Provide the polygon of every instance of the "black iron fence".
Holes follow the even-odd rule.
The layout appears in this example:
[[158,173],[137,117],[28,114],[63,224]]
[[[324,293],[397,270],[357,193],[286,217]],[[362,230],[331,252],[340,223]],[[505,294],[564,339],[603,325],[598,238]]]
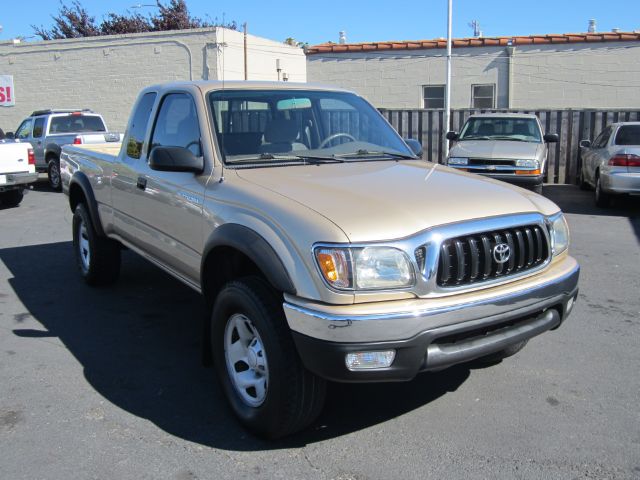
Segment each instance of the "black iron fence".
[[545,133],[558,133],[560,142],[550,145],[546,182],[560,184],[576,184],[579,177],[580,166],[579,141],[583,139],[593,140],[603,128],[612,123],[623,121],[640,121],[640,109],[620,110],[482,110],[467,109],[452,110],[450,129],[444,127],[444,111],[419,109],[406,110],[380,109],[382,113],[404,138],[412,138],[417,140],[423,145],[423,157],[430,162],[444,163],[445,134],[447,130],[460,130],[466,120],[471,114],[497,112],[532,113],[537,115]]

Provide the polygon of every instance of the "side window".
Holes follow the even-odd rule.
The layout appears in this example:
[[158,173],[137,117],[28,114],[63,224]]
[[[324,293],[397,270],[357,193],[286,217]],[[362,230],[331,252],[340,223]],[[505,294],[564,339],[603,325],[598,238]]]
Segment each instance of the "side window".
[[423,87],[423,94],[424,108],[427,109],[432,108],[437,109],[444,108],[445,100],[445,85],[428,85]]
[[195,105],[191,96],[185,93],[173,93],[165,96],[162,101],[152,136],[151,144],[151,148],[158,146],[174,146],[188,148],[195,156],[201,156],[200,135],[198,119],[196,112]]
[[44,117],[39,117],[35,119],[35,121],[33,131],[33,137],[36,138],[40,138],[43,136],[45,119]]
[[29,119],[25,120],[19,127],[15,135],[16,138],[20,139],[24,139],[29,137],[30,136],[33,123],[33,121],[30,117]]
[[140,158],[145,135],[150,117],[151,111],[156,98],[156,93],[151,92],[144,95],[140,101],[133,115],[132,120],[128,134],[127,149],[127,156],[131,158],[138,159]]

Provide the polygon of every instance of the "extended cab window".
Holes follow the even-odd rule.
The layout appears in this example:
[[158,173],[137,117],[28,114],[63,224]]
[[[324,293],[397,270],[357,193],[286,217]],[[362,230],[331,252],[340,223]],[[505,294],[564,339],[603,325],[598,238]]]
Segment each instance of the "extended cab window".
[[30,136],[33,123],[33,119],[27,119],[20,125],[16,133],[15,137],[19,139],[24,139],[29,137]]
[[144,94],[133,115],[128,135],[127,146],[127,156],[134,159],[140,158],[147,128],[151,113],[157,95],[154,91]]
[[151,148],[158,146],[174,146],[188,148],[195,156],[201,156],[200,135],[199,125],[194,102],[190,95],[183,93],[173,93],[165,96],[159,110],[151,141]]

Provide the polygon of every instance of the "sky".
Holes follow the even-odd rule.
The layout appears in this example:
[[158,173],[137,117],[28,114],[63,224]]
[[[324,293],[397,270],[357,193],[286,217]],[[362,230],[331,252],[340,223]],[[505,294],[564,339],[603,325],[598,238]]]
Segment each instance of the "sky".
[[[235,21],[240,25],[247,21],[249,33],[274,40],[284,41],[288,36],[312,45],[329,41],[338,42],[340,31],[345,31],[348,43],[395,40],[414,40],[446,37],[447,0],[366,0],[312,2],[304,0],[185,0],[192,15],[211,20]],[[453,0],[453,37],[457,38],[473,36],[473,30],[468,24],[474,20],[478,21],[484,36],[508,36],[537,34],[585,32],[590,18],[597,20],[597,31],[604,32],[617,28],[626,31],[640,30],[640,0],[515,0],[509,1],[487,0]],[[52,16],[60,10],[59,0],[31,0],[26,8],[0,8],[0,41],[22,36],[28,41],[37,41],[31,25],[52,27]],[[109,12],[123,14],[133,12],[151,13],[156,9],[154,0],[80,0],[81,4],[99,21]],[[0,0],[0,5],[16,5],[15,1]],[[131,7],[139,3],[151,5],[137,9]],[[71,0],[64,0],[65,4],[71,5]]]

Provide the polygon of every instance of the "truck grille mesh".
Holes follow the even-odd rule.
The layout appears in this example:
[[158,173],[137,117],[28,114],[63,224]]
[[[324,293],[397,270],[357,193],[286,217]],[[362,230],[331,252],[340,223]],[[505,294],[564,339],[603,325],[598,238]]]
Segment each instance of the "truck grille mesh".
[[[437,278],[437,285],[441,287],[449,287],[462,286],[516,274],[535,268],[546,262],[550,254],[550,250],[546,236],[541,226],[537,225],[524,226],[462,236],[445,240],[442,244],[440,249]],[[504,251],[509,251],[507,256]]]

